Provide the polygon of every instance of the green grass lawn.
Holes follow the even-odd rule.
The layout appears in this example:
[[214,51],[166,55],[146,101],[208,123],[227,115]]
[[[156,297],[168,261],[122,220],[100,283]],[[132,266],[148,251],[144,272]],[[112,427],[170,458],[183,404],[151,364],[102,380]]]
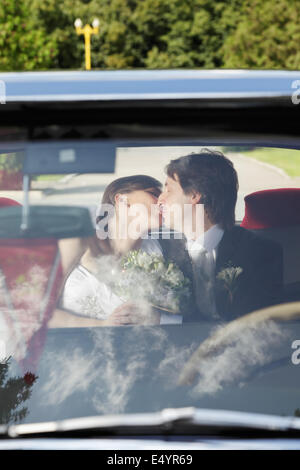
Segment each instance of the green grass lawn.
[[289,176],[293,177],[300,176],[300,150],[289,149],[269,148],[263,148],[250,151],[240,151],[243,155],[271,164],[280,168],[286,172]]
[[58,181],[64,177],[66,175],[61,175],[52,174],[48,175],[39,175],[34,179],[37,181]]

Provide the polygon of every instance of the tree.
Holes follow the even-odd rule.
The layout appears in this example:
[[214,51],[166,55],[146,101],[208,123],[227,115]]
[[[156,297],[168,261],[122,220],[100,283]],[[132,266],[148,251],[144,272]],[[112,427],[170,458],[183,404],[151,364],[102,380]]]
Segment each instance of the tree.
[[21,404],[30,398],[31,394],[31,389],[37,378],[34,374],[28,372],[22,377],[7,378],[9,367],[10,358],[0,361],[0,423],[2,424],[15,423],[25,418],[28,413],[28,409],[26,407],[20,408]]
[[77,38],[73,21],[79,16],[84,23],[91,23],[96,16],[100,21],[99,34],[92,37],[92,68],[110,69],[143,68],[218,67],[222,65],[222,58],[220,51],[225,38],[231,30],[235,28],[241,5],[243,0],[232,0],[228,2],[214,2],[210,0],[144,0],[47,0],[43,2],[33,0],[31,4],[35,21],[43,26],[48,36],[53,38],[58,46],[57,65],[61,68],[84,68],[84,44],[83,37]]
[[299,3],[294,0],[247,0],[244,3],[241,13],[241,20],[230,36],[226,40],[222,49],[224,57],[224,67],[233,68],[240,67],[240,68],[285,69],[299,69],[300,63],[300,53],[299,49],[300,33],[300,26]]
[[101,17],[103,25],[99,38],[95,38],[94,51],[99,50],[100,54],[95,54],[95,65],[99,67],[116,68],[126,67],[145,68],[181,68],[186,67],[193,68],[197,67],[212,68],[222,66],[222,58],[220,51],[226,36],[237,26],[235,20],[239,15],[239,10],[242,0],[231,0],[231,2],[214,2],[210,0],[149,0],[138,1],[134,0],[97,0],[101,6]]
[[[30,8],[32,17],[35,24],[43,28],[48,38],[56,44],[56,53],[49,68],[66,69],[78,69],[84,66],[84,46],[83,37],[78,38],[74,26],[74,21],[78,16],[84,21],[89,22],[95,15],[93,6],[81,0],[45,0],[42,2],[39,0],[32,0]],[[95,0],[91,3],[98,5],[97,12],[99,8],[99,1]]]
[[92,22],[96,16],[100,21],[99,35],[93,35],[91,40],[92,54],[92,68],[109,69],[150,68],[154,69],[171,68],[277,68],[298,69],[300,60],[298,49],[300,34],[300,26],[296,0],[96,0],[7,0],[3,0],[0,7],[0,21],[2,28],[0,35],[0,70],[76,69],[84,69],[84,36],[77,37],[73,21],[79,16],[84,24]]
[[0,6],[0,71],[6,71],[31,70],[46,69],[52,66],[54,60],[57,52],[55,41],[51,38],[47,37],[44,29],[33,21],[28,3],[28,0],[2,0]]

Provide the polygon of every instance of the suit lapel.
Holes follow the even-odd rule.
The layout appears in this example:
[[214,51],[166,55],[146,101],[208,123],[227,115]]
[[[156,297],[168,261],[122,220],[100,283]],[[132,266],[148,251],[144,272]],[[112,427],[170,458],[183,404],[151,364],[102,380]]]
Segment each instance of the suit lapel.
[[231,319],[233,313],[232,310],[233,306],[229,300],[228,293],[224,287],[224,285],[218,281],[217,276],[220,271],[227,268],[231,265],[236,265],[236,255],[239,249],[240,241],[242,234],[240,227],[234,227],[230,230],[226,230],[218,247],[215,271],[215,297],[217,310],[221,318]]
[[225,231],[221,240],[219,244],[217,252],[215,272],[216,274],[225,267],[227,266],[228,262],[233,259],[237,248],[238,239],[236,231],[233,229]]

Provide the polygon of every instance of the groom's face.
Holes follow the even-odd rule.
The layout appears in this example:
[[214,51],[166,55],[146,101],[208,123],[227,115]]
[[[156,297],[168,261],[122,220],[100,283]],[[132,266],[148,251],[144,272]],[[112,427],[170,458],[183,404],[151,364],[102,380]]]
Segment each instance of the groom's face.
[[158,201],[165,225],[172,229],[177,231],[182,232],[183,223],[184,217],[184,206],[192,203],[192,196],[185,194],[181,186],[178,178],[176,173],[173,178],[167,177],[164,187],[164,189],[160,196],[159,195]]

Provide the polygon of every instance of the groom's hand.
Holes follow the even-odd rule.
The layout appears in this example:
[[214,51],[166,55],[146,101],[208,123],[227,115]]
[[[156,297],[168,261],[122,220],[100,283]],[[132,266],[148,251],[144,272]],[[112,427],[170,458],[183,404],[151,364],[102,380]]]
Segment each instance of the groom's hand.
[[160,323],[160,314],[149,307],[139,306],[130,302],[126,302],[115,309],[108,319],[109,323],[113,325],[131,325],[138,324],[151,325]]

